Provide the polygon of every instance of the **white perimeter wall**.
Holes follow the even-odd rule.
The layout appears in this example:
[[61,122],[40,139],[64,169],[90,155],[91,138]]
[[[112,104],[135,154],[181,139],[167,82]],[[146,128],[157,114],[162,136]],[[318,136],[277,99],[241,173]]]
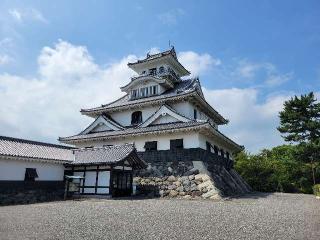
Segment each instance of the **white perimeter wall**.
[[38,162],[32,162],[20,160],[0,159],[0,180],[23,181],[25,176],[25,172],[26,168],[36,168],[39,177],[34,180],[38,181],[63,181],[64,173],[64,166],[61,164],[46,163]]

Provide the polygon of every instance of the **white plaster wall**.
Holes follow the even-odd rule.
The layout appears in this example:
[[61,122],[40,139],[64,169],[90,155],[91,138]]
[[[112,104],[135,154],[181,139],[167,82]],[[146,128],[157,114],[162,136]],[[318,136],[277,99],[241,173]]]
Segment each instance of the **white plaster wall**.
[[[138,108],[134,110],[130,110],[118,112],[115,112],[110,114],[113,119],[121,124],[121,125],[126,126],[130,126],[131,124],[131,114],[136,111],[142,111],[142,120],[144,121],[150,117],[153,114],[160,108],[160,105],[156,105],[142,108]],[[198,113],[198,119],[205,120],[209,119],[208,118],[207,116],[192,104],[186,101],[182,101],[184,102],[179,102],[171,105],[171,107],[184,116],[189,117],[187,118],[193,119],[194,117],[194,109],[196,109]]]
[[173,104],[172,105],[173,108],[179,113],[191,119],[193,119],[194,115],[194,107],[191,103],[184,101],[185,102],[180,102]]
[[2,180],[23,181],[25,176],[25,172],[26,168],[36,168],[39,177],[34,180],[38,181],[62,181],[64,176],[64,166],[61,164],[46,163],[38,162],[33,162],[18,160],[4,159],[0,159],[0,181]]
[[152,107],[141,108],[133,110],[124,111],[120,112],[115,112],[109,115],[113,118],[113,119],[119,123],[124,126],[130,126],[131,124],[131,116],[133,112],[138,111],[142,111],[142,121],[144,121],[148,118],[159,109],[159,106],[150,106]]
[[152,124],[162,124],[175,122],[179,121],[179,120],[171,116],[170,117],[167,113],[167,115],[158,117]]
[[137,149],[137,151],[145,151],[144,146],[146,141],[158,141],[157,146],[158,150],[169,150],[170,148],[170,140],[183,138],[184,146],[184,148],[196,148],[200,147],[199,138],[198,133],[194,132],[188,132],[190,133],[170,134],[164,134],[156,136],[157,135],[142,136],[131,138],[125,138],[114,140],[97,141],[82,143],[77,145],[77,147],[95,146],[100,147],[98,146],[109,145],[118,145],[128,143],[134,143]]

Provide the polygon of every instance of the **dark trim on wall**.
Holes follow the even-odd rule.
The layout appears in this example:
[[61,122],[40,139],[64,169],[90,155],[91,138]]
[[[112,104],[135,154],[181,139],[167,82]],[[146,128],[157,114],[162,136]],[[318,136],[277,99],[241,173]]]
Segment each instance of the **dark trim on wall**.
[[162,150],[152,151],[138,152],[139,157],[148,163],[163,162],[175,162],[179,161],[186,162],[199,161],[208,162],[224,166],[228,168],[232,167],[233,161],[230,159],[225,158],[209,151],[205,150],[201,148],[191,148],[187,149],[178,149]]

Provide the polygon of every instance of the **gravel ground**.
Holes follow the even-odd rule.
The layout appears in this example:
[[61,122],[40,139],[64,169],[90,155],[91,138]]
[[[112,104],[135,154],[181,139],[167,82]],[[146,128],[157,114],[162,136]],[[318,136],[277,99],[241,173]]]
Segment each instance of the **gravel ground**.
[[78,201],[57,202],[26,205],[0,207],[0,239],[80,239],[315,239],[320,240],[320,201],[311,195],[293,194],[278,194],[256,194],[234,199],[216,202],[201,200],[169,200],[163,199],[123,200],[89,199]]

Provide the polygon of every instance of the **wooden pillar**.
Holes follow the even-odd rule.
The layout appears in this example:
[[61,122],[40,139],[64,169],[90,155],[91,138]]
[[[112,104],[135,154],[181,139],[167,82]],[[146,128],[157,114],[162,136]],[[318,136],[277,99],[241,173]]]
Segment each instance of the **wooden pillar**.
[[84,189],[86,177],[86,166],[84,166],[84,173],[83,177],[84,177],[83,182],[82,195],[84,193]]
[[110,178],[109,189],[109,193],[112,197],[113,193],[113,176],[114,178],[113,173],[113,166],[111,166],[110,169]]
[[99,165],[98,164],[96,171],[96,176],[95,189],[95,194],[97,194],[97,190],[98,180],[99,169]]

